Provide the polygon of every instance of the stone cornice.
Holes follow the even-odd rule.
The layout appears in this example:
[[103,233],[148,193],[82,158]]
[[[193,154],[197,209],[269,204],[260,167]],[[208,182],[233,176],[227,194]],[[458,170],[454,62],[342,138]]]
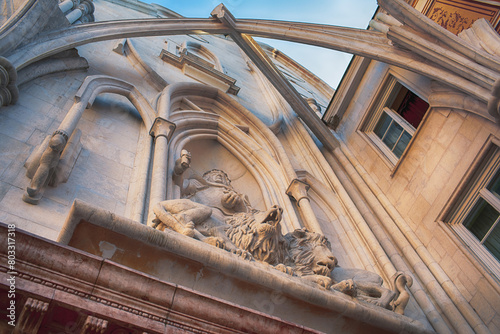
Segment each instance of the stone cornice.
[[[299,278],[291,277],[263,264],[243,260],[237,256],[228,252],[171,231],[159,231],[116,215],[108,211],[97,208],[80,201],[75,201],[59,237],[59,242],[77,247],[82,237],[77,234],[83,232],[82,228],[96,228],[100,231],[106,231],[120,235],[124,238],[131,238],[136,246],[143,245],[153,247],[166,254],[171,253],[178,257],[201,264],[208,270],[214,270],[218,273],[253,286],[260,286],[265,290],[280,291],[283,295],[313,306],[323,308],[334,314],[341,314],[347,320],[361,323],[391,332],[428,333],[424,327],[411,319],[393,313],[387,310],[357,301],[335,291],[323,291],[304,282]],[[112,283],[115,289],[129,293],[129,289],[137,289],[132,281],[124,287],[123,283],[117,282]],[[146,275],[134,270],[124,267],[119,271],[125,271],[129,270],[137,275]],[[102,280],[110,285],[113,280]],[[141,284],[142,289],[146,285]]]

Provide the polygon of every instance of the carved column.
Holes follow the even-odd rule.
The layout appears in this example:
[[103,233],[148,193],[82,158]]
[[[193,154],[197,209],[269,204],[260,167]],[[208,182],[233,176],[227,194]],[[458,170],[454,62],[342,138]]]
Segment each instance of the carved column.
[[79,0],[66,0],[64,1],[59,3],[59,5],[58,5],[60,9],[63,13],[66,13],[74,8],[79,4]]
[[89,22],[93,21],[93,14],[95,9],[94,4],[91,2],[93,1],[85,0],[75,7],[75,9],[69,12],[66,16],[67,19],[71,24],[76,23]]
[[16,103],[18,98],[19,92],[17,86],[16,87],[17,73],[15,67],[11,64],[9,60],[3,57],[0,57],[0,107],[5,106]]
[[86,319],[81,331],[80,334],[101,334],[105,332],[107,328],[108,324],[108,321],[92,316],[89,315]]
[[157,117],[154,122],[150,131],[150,135],[154,137],[155,143],[153,164],[151,181],[150,204],[149,217],[148,215],[147,225],[151,225],[154,214],[152,210],[153,206],[166,199],[166,193],[168,166],[168,146],[172,135],[176,126],[175,124],[161,117]]
[[24,305],[23,309],[20,315],[19,320],[14,330],[13,334],[36,334],[46,313],[48,309],[48,303],[36,299],[28,298]]
[[303,217],[306,228],[311,231],[323,234],[321,227],[318,222],[315,214],[311,206],[309,196],[308,198],[307,192],[310,187],[308,184],[298,179],[294,179],[290,184],[286,192],[287,195],[295,199],[299,207],[299,209]]

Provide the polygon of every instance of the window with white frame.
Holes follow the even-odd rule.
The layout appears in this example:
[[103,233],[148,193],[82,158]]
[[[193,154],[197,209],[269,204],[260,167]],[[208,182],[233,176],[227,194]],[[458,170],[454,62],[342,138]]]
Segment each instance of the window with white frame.
[[500,277],[500,164],[500,149],[497,144],[492,143],[487,150],[481,157],[480,162],[471,176],[464,186],[461,194],[445,219],[457,234],[481,260],[484,264]]
[[369,119],[363,130],[384,155],[394,164],[399,160],[408,145],[429,107],[429,104],[399,82],[394,77],[390,76],[385,83],[377,99]]

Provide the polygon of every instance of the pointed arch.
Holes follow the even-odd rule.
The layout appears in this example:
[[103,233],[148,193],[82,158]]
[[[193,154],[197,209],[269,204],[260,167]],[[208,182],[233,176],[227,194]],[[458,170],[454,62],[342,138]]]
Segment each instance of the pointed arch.
[[[288,231],[301,227],[291,200],[286,194],[287,188],[292,180],[296,178],[295,172],[278,138],[266,127],[264,123],[226,94],[214,88],[195,83],[179,83],[173,84],[166,88],[159,102],[159,108],[158,115],[169,119],[176,124],[176,130],[169,144],[167,176],[167,180],[171,180],[176,157],[180,156],[180,152],[189,142],[208,140],[215,140],[238,160],[256,180],[262,194],[262,198],[267,208],[276,203],[285,209],[284,228]],[[171,182],[167,181],[166,198],[175,198],[180,195]],[[184,103],[187,109],[183,110],[179,106]],[[244,123],[246,126],[237,126]]]

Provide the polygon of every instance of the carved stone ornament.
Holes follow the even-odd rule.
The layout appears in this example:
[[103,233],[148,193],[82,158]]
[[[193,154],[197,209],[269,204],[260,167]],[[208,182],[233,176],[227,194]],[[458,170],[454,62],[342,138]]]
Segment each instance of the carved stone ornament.
[[19,93],[16,82],[17,78],[17,73],[15,67],[11,64],[7,58],[0,57],[0,106],[6,106],[11,104],[15,104],[18,99]]
[[38,204],[43,195],[44,188],[49,185],[54,186],[67,181],[81,150],[80,138],[81,134],[81,130],[75,130],[68,141],[68,133],[57,129],[51,136],[47,136],[40,146],[38,147],[28,159],[25,165],[27,169],[26,175],[31,181],[23,197],[24,201],[31,204]]
[[182,198],[162,201],[153,208],[156,216],[152,227],[160,230],[171,229],[187,236],[192,237],[238,255],[248,260],[266,263],[287,274],[300,277],[323,289],[335,290],[367,302],[402,313],[409,299],[409,294],[405,289],[407,283],[411,286],[412,280],[410,276],[399,272],[393,279],[396,292],[382,287],[382,280],[378,275],[361,270],[343,270],[347,275],[340,281],[336,281],[332,274],[338,263],[331,250],[331,245],[325,236],[305,229],[298,229],[285,235],[281,231],[282,209],[276,205],[265,211],[257,210],[251,207],[247,197],[234,189],[228,176],[224,171],[216,169],[208,171],[202,176],[196,175],[184,180],[183,174],[190,166],[191,154],[182,149],[181,156],[175,163],[173,179],[181,189]]
[[92,316],[89,315],[86,319],[81,331],[80,334],[101,334],[105,332],[107,328],[108,324],[108,321]]
[[16,334],[36,334],[48,309],[48,303],[32,298],[28,298],[25,303],[17,324],[13,333]]

